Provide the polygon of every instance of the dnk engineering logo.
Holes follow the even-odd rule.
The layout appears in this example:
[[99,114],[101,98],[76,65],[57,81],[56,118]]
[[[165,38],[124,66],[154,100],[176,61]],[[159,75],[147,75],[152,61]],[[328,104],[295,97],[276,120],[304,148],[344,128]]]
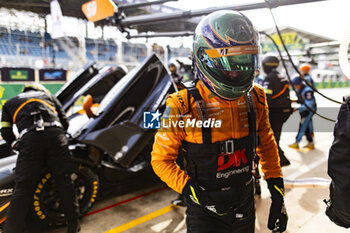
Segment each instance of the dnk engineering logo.
[[143,115],[143,123],[144,121],[143,127],[146,129],[159,129],[161,126],[161,114],[158,109],[156,112],[144,112]]

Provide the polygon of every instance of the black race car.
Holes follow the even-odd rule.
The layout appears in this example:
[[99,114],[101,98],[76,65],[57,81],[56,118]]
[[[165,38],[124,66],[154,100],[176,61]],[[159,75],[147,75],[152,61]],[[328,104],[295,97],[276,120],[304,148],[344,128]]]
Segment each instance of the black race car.
[[[174,90],[169,74],[156,55],[152,55],[141,65],[128,73],[123,67],[119,66],[112,67],[108,66],[98,69],[92,64],[86,65],[78,75],[70,82],[63,86],[56,95],[67,114],[70,124],[68,131],[69,139],[69,147],[74,165],[72,169],[72,175],[78,196],[80,205],[81,215],[85,215],[91,208],[97,197],[111,186],[117,189],[127,186],[130,180],[141,173],[151,173],[150,163],[150,155],[155,129],[143,129],[143,116],[146,111],[156,111],[163,112],[167,95]],[[58,195],[55,189],[55,182],[48,171],[43,171],[42,178],[36,188],[33,198],[33,215],[35,220],[48,225],[60,225],[65,224],[63,211],[61,210]],[[14,172],[17,155],[1,155],[0,164],[0,224],[6,220],[6,211],[14,188]],[[4,150],[7,154],[11,150]]]

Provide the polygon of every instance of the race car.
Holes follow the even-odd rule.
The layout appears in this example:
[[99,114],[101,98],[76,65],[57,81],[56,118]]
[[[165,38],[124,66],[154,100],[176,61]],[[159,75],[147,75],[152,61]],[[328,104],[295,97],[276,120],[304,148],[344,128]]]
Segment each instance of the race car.
[[[67,114],[70,125],[68,129],[69,147],[74,164],[71,176],[74,183],[79,201],[81,217],[85,215],[91,208],[97,197],[112,187],[117,190],[127,186],[130,180],[141,173],[151,174],[150,155],[155,129],[145,129],[143,122],[144,112],[163,112],[167,95],[175,90],[166,69],[156,55],[151,55],[139,66],[127,73],[126,68],[122,66],[105,66],[98,70],[95,64],[86,65],[77,76],[61,88],[56,95]],[[42,177],[35,190],[33,197],[33,215],[31,219],[47,225],[61,225],[65,224],[64,216],[55,186],[55,182],[48,171],[42,170]],[[6,213],[14,187],[14,173],[17,154],[0,155],[0,208],[0,225],[6,220]]]

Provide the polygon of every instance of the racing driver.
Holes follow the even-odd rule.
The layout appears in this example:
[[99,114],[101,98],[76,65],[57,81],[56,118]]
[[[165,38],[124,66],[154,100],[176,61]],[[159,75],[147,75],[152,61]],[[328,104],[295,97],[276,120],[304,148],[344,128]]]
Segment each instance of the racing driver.
[[[233,233],[251,233],[255,231],[254,181],[253,174],[255,167],[254,163],[256,154],[260,157],[261,166],[271,194],[272,203],[268,221],[268,229],[280,232],[286,231],[287,215],[284,203],[284,186],[276,143],[269,123],[268,110],[264,89],[260,86],[253,84],[255,70],[259,69],[260,46],[259,35],[248,18],[239,12],[233,11],[217,11],[203,18],[196,28],[193,47],[193,61],[196,68],[196,81],[185,84],[186,88],[169,96],[162,120],[162,127],[156,134],[152,154],[152,165],[155,172],[170,188],[182,194],[187,206],[186,215],[187,233]],[[185,173],[175,162],[180,150],[185,153]]]

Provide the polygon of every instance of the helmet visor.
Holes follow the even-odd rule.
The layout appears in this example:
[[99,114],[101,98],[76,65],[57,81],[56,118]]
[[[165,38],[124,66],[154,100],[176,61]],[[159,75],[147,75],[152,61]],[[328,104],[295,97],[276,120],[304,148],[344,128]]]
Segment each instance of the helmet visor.
[[201,54],[201,61],[205,69],[217,80],[222,82],[227,85],[232,86],[240,86],[245,84],[253,79],[255,70],[259,69],[260,60],[259,51],[259,46],[242,46],[238,47],[234,47],[215,49],[204,49],[200,50]]

